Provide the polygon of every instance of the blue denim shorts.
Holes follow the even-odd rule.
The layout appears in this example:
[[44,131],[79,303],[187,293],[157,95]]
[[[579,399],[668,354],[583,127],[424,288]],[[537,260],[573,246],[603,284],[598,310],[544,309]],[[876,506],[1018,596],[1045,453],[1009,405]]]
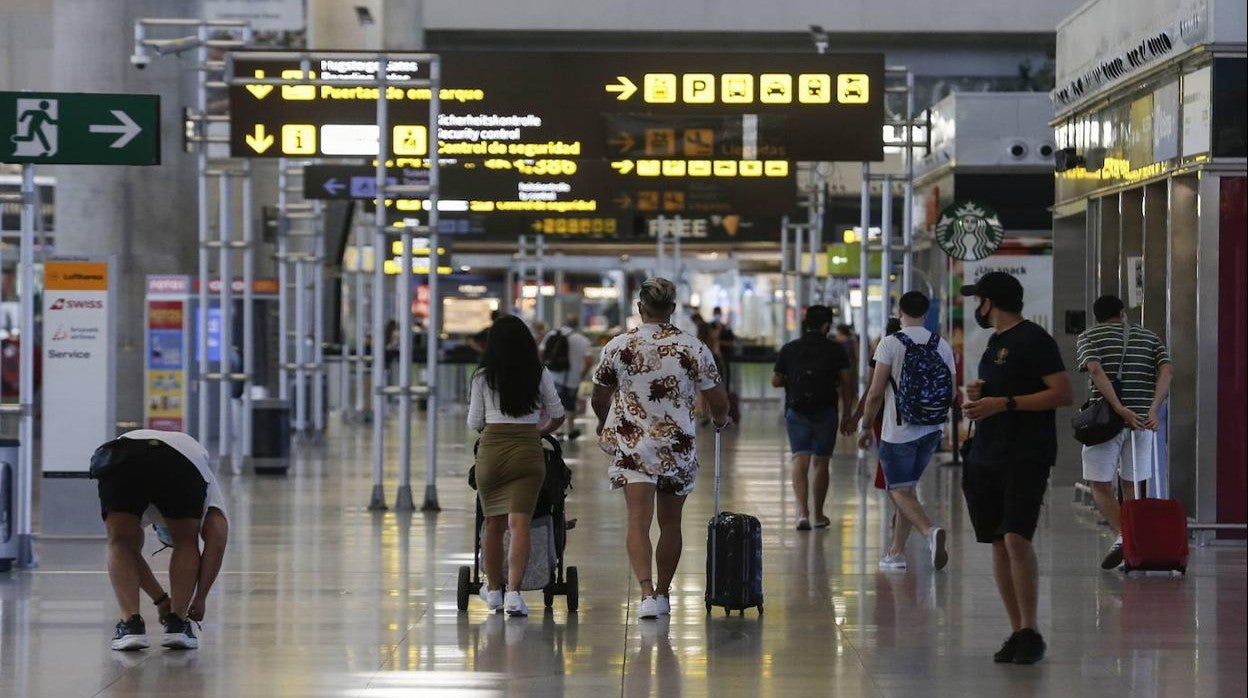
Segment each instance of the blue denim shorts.
[[879,455],[888,489],[915,486],[921,478],[924,471],[934,454],[942,437],[942,432],[933,432],[913,441],[903,443],[879,442]]
[[785,414],[786,428],[792,455],[813,455],[819,458],[830,457],[834,451],[839,425],[838,411],[835,407],[811,414],[805,414],[788,408]]

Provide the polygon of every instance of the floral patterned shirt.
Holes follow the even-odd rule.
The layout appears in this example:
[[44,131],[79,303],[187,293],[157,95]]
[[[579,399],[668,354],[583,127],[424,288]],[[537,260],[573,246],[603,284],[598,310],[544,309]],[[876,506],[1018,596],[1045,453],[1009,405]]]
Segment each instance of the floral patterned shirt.
[[694,444],[695,426],[694,408],[697,393],[714,387],[721,381],[712,353],[703,343],[670,324],[644,324],[613,339],[603,350],[601,361],[593,376],[594,384],[615,388],[610,411],[601,436],[602,449],[613,456],[615,468],[639,471],[660,479],[691,483],[698,467]]

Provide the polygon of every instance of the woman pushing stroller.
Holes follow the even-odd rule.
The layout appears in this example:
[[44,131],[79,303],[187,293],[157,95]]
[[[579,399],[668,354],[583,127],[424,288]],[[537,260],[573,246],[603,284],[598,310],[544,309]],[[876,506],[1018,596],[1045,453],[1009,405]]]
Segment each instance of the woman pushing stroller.
[[[486,524],[482,548],[486,578],[479,594],[491,611],[505,610],[510,616],[526,616],[529,612],[519,590],[529,558],[531,518],[546,474],[545,460],[540,437],[558,430],[566,416],[551,375],[543,366],[532,334],[520,318],[503,315],[492,326],[487,335],[481,363],[472,380],[467,426],[482,433],[476,460],[477,495]],[[503,535],[509,529],[511,536],[508,564],[509,578],[505,598],[503,591]]]

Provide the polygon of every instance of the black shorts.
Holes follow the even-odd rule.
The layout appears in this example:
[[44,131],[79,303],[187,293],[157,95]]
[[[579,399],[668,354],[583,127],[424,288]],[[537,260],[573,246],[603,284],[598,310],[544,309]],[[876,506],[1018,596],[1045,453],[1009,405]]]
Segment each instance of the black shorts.
[[100,446],[92,460],[92,477],[97,479],[102,518],[110,512],[128,513],[141,517],[149,505],[154,505],[165,519],[202,519],[208,485],[196,466],[177,450],[163,441],[120,438]]
[[1008,533],[1013,533],[1030,541],[1035,533],[1048,484],[1050,468],[1049,464],[1020,461],[1008,464],[965,464],[963,472],[962,487],[977,541],[981,543],[993,543],[1002,539]]

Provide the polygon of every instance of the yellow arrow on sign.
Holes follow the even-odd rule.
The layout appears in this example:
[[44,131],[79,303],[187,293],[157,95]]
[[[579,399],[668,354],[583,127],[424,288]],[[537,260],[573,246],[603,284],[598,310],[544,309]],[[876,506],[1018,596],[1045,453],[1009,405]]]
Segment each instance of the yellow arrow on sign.
[[244,137],[246,142],[257,154],[263,154],[274,142],[274,136],[271,134],[266,135],[263,124],[257,124],[254,129],[254,134],[248,134]]
[[633,171],[634,165],[632,160],[624,160],[620,161],[614,161],[611,163],[611,167],[617,170],[622,175],[626,175]]
[[616,99],[620,101],[628,100],[637,90],[637,87],[631,80],[624,76],[617,76],[618,84],[609,84],[605,86],[605,91],[617,93]]
[[619,150],[619,154],[625,154],[631,151],[637,142],[630,132],[620,131],[617,135],[607,140],[609,145],[616,146]]
[[[270,85],[247,85],[246,89],[254,95],[258,99],[263,99],[272,91],[274,86]],[[253,77],[260,78],[264,78],[266,73],[262,70],[256,70]]]

